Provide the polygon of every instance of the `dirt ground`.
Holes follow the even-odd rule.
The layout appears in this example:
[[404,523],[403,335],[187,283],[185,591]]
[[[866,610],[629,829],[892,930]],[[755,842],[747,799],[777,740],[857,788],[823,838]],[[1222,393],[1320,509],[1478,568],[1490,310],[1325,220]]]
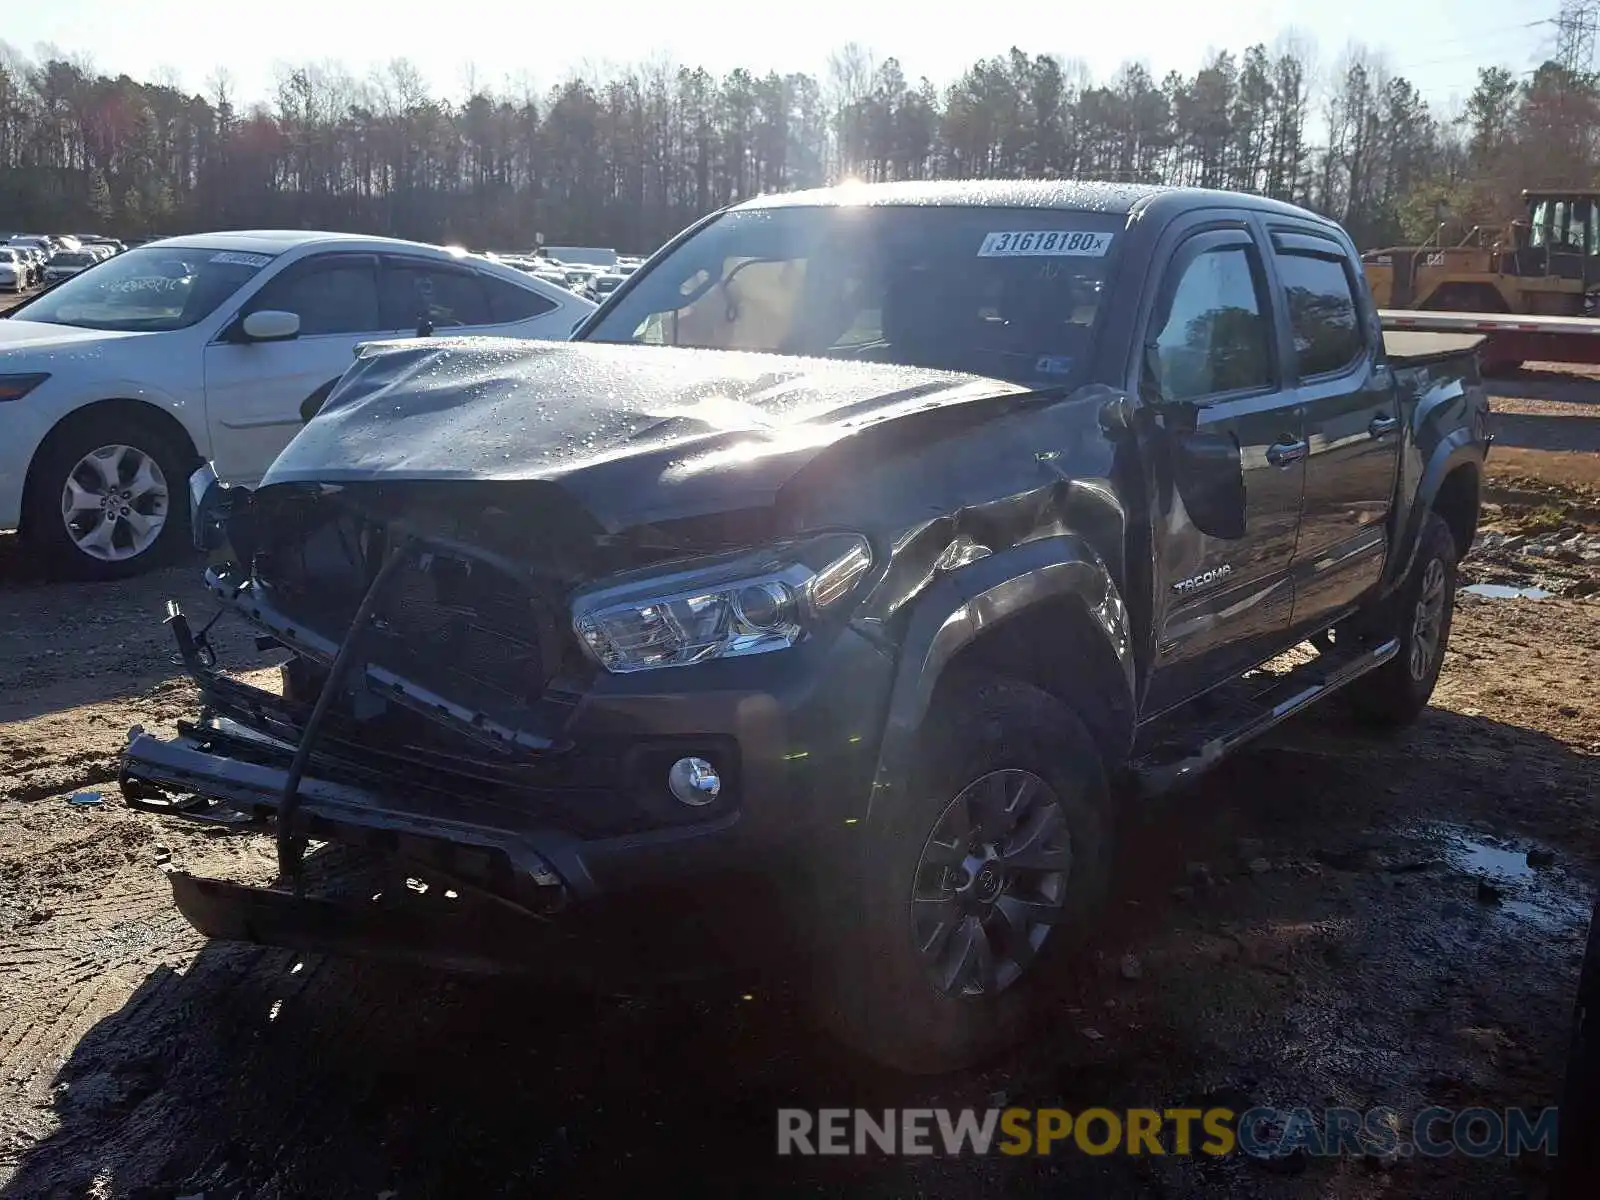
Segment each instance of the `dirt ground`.
[[[1461,598],[1449,657],[1433,706],[1415,728],[1388,742],[1354,732],[1335,707],[1308,715],[1177,798],[1126,814],[1115,904],[1093,950],[1071,962],[1055,1023],[1023,1050],[986,1070],[940,1080],[908,1079],[865,1067],[799,1022],[788,985],[745,974],[643,995],[575,996],[202,942],[171,908],[164,868],[266,882],[274,872],[270,843],[255,835],[200,830],[127,810],[115,792],[117,753],[132,725],[165,731],[193,705],[161,623],[168,596],[206,616],[193,567],[114,586],[45,586],[14,539],[0,535],[0,1197],[362,1197],[620,1195],[622,1188],[694,1182],[702,1193],[978,1197],[1034,1193],[1185,1197],[1503,1197],[1545,1195],[1548,1160],[1209,1160],[1058,1154],[1048,1159],[775,1158],[777,1107],[1156,1106],[1544,1107],[1556,1102],[1589,897],[1600,880],[1600,825],[1593,796],[1600,745],[1600,565],[1566,549],[1573,534],[1600,533],[1600,453],[1547,449],[1557,430],[1600,430],[1600,382],[1534,369],[1501,385],[1485,545],[1464,568],[1464,582],[1541,586],[1548,599]],[[272,674],[241,626],[216,630],[224,662]],[[97,807],[68,803],[82,789],[104,794]]]

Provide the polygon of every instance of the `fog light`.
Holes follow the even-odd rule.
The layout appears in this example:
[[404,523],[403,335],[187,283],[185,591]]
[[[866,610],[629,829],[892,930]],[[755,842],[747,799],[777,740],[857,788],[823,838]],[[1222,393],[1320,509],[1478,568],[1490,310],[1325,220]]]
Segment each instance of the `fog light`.
[[676,761],[669,770],[668,785],[675,798],[686,805],[701,806],[708,804],[716,799],[721,789],[720,777],[713,766],[706,760],[696,757],[687,757]]

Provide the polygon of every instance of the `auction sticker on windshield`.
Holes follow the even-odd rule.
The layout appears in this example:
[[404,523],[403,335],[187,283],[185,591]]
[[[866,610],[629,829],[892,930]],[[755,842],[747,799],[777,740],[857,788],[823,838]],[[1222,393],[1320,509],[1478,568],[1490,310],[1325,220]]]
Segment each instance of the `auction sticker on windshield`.
[[1062,231],[1008,231],[987,233],[978,251],[977,257],[1100,257],[1107,254],[1113,235],[1109,233]]
[[260,268],[265,266],[272,261],[271,256],[242,252],[228,252],[224,251],[212,255],[209,259],[210,263],[238,265]]

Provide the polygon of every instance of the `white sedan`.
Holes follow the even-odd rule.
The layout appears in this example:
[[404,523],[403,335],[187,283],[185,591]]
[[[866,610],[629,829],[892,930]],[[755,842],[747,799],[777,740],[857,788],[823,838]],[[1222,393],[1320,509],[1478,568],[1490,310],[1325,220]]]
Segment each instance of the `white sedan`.
[[0,529],[19,528],[53,576],[112,579],[133,573],[187,543],[186,479],[203,460],[230,482],[253,485],[348,366],[358,343],[434,332],[562,340],[596,306],[566,290],[509,267],[416,243],[380,238],[296,231],[199,235],[152,242],[107,259],[12,309],[0,322]]
[[0,289],[20,293],[26,288],[31,268],[19,251],[8,246],[0,246]]
[[44,281],[46,285],[57,283],[74,276],[94,265],[99,261],[97,256],[85,250],[62,250],[54,254],[45,264]]

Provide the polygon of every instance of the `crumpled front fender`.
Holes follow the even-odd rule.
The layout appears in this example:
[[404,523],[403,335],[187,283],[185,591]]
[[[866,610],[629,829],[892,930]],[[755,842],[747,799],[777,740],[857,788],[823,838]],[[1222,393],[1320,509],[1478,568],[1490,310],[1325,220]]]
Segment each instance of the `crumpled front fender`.
[[1132,633],[1127,609],[1109,569],[1085,538],[1069,534],[1031,541],[977,561],[944,577],[921,596],[909,623],[890,700],[868,813],[906,785],[925,717],[941,679],[958,655],[982,636],[1043,604],[1065,601],[1081,609],[1081,621],[1073,631],[1097,639],[1107,653],[1085,663],[1082,682],[1114,716],[1110,742],[1131,741],[1135,679]]

